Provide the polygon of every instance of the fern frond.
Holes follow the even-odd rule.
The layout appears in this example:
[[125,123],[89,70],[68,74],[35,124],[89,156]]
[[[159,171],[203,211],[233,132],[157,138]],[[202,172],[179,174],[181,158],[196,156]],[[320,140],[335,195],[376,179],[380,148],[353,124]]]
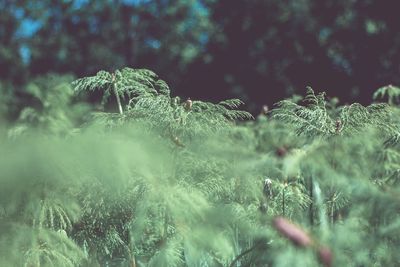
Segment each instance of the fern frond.
[[400,88],[396,86],[390,85],[386,86],[384,86],[376,90],[373,95],[373,99],[375,100],[387,98],[388,104],[391,105],[396,104],[394,103],[399,103],[400,97]]
[[349,134],[361,131],[368,127],[372,127],[377,128],[382,131],[389,131],[393,128],[390,122],[390,113],[387,104],[372,104],[369,106],[365,107],[357,103],[355,103],[348,106],[341,108],[340,113],[340,118],[342,122],[344,132]]
[[245,103],[239,99],[227,99],[229,100],[225,100],[218,103],[220,105],[222,105],[227,107],[231,109],[237,108],[241,105]]
[[109,90],[112,82],[113,80],[112,75],[108,72],[104,71],[100,71],[94,76],[86,77],[78,79],[72,83],[73,87],[76,92],[91,91],[101,89],[105,91]]
[[170,267],[168,266],[174,267],[178,267],[182,265],[184,263],[183,258],[183,249],[182,244],[180,240],[175,238],[176,239],[171,239],[165,244],[159,250],[150,260],[148,264],[149,267]]
[[[374,128],[388,132],[393,132],[393,125],[390,121],[390,113],[387,105],[383,104],[375,104],[365,107],[357,103],[342,107],[337,110],[327,110],[327,102],[323,93],[316,95],[312,89],[308,87],[307,94],[304,100],[305,106],[300,105],[287,100],[280,101],[272,112],[274,118],[287,123],[293,127],[298,135],[304,135],[310,137],[329,137],[334,135],[351,134],[364,130],[369,127]],[[335,116],[336,112],[339,115]]]

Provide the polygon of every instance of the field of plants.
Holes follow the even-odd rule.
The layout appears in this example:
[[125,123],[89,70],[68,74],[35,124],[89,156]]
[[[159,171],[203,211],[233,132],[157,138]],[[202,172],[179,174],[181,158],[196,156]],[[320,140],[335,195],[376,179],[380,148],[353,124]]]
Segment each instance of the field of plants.
[[[295,266],[314,267],[352,266],[357,267],[400,266],[400,185],[400,110],[399,106],[400,88],[390,85],[377,89],[368,107],[355,103],[341,106],[334,96],[316,93],[309,87],[303,95],[282,100],[269,109],[265,106],[257,116],[241,110],[242,101],[235,99],[214,103],[172,96],[167,83],[150,70],[125,68],[114,72],[99,71],[97,75],[74,80],[68,76],[49,75],[34,79],[24,88],[30,104],[21,108],[12,120],[8,114],[16,105],[4,92],[0,99],[0,112],[4,115],[0,127],[0,266],[31,267],[58,266],[107,267],[230,267]],[[95,101],[99,96],[104,100],[100,103]]]

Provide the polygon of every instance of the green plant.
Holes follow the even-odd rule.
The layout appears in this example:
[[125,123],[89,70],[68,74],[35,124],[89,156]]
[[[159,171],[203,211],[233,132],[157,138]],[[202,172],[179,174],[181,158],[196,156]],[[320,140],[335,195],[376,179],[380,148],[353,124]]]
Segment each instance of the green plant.
[[65,135],[69,134],[78,127],[78,123],[83,120],[83,116],[90,110],[87,104],[74,102],[71,84],[73,77],[66,75],[62,76],[53,74],[49,74],[45,76],[36,78],[26,85],[24,92],[30,100],[30,106],[25,106],[19,111],[19,115],[15,124],[9,131],[9,136],[16,136],[24,133],[32,129],[46,133]]
[[388,85],[380,88],[378,90],[377,89],[373,95],[373,99],[375,100],[387,98],[388,103],[389,105],[393,105],[399,102],[400,92],[400,88],[392,85]]
[[[236,110],[242,103],[239,99],[226,100],[216,104],[200,101],[193,101],[189,99],[183,101],[178,97],[171,97],[168,85],[153,72],[145,69],[137,69],[125,68],[120,71],[118,70],[114,73],[110,73],[103,71],[98,72],[96,76],[83,78],[79,79],[73,83],[76,92],[99,90],[103,90],[103,100],[105,101],[113,94],[116,99],[120,116],[116,116],[107,114],[98,114],[98,119],[105,121],[116,119],[123,119],[124,123],[131,121],[140,121],[152,128],[157,130],[164,136],[169,138],[179,146],[183,145],[182,140],[194,135],[207,134],[229,127],[236,119],[249,119],[253,117],[247,112]],[[126,98],[127,105],[121,104],[123,98]]]
[[[334,101],[328,101],[324,94],[316,94],[309,88],[303,102],[283,100],[269,114],[265,113],[252,121],[249,113],[237,110],[240,100],[228,100],[216,104],[171,96],[169,87],[151,71],[126,68],[113,74],[103,71],[92,77],[82,78],[73,83],[76,92],[103,90],[105,100],[114,96],[118,113],[97,113],[72,134],[60,134],[74,129],[73,116],[67,116],[71,97],[68,85],[59,86],[52,79],[36,80],[29,90],[39,101],[39,107],[32,106],[35,121],[18,120],[17,125],[24,123],[27,134],[10,136],[9,128],[0,133],[0,148],[4,156],[0,161],[0,266],[178,266],[219,266],[234,267],[279,266],[391,266],[400,264],[397,248],[399,244],[399,158],[397,107],[384,104],[337,106]],[[53,90],[66,95],[53,95]]]

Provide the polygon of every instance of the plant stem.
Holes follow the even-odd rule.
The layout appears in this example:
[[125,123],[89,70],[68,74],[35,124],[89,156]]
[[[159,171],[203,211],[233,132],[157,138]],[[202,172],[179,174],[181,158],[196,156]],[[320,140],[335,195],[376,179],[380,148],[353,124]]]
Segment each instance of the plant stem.
[[115,95],[117,101],[119,112],[122,116],[123,112],[123,111],[121,103],[119,94],[114,83],[113,84],[113,92]]
[[309,216],[310,224],[313,225],[314,225],[314,216],[313,211],[314,207],[313,205],[314,201],[313,192],[313,180],[311,175],[309,178],[309,191],[311,202],[310,201],[309,212]]
[[230,267],[234,267],[234,266],[240,259],[241,258],[252,251],[253,250],[259,245],[257,244],[254,245],[248,249],[244,251],[235,258],[229,266]]
[[133,254],[131,255],[130,256],[130,264],[129,262],[130,266],[128,267],[136,267],[136,260]]
[[117,100],[118,110],[119,108],[119,112],[122,116],[123,112],[123,111],[120,98],[119,94],[115,85],[115,79],[116,81],[115,75],[113,72],[112,77],[112,82],[113,92]]
[[285,195],[286,185],[283,189],[283,193],[282,204],[282,215],[284,218],[285,214]]

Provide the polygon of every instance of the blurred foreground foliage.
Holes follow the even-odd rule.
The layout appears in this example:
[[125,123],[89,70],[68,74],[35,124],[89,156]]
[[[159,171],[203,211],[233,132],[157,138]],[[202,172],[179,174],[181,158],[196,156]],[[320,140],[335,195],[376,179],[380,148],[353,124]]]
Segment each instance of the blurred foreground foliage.
[[[236,266],[395,266],[400,264],[399,174],[400,165],[398,108],[392,99],[399,88],[393,86],[379,89],[376,97],[387,99],[389,103],[375,103],[365,107],[359,104],[340,106],[309,88],[303,101],[296,98],[279,102],[274,110],[259,115],[254,121],[247,112],[237,110],[241,102],[235,99],[223,101],[216,104],[171,96],[169,86],[150,70],[125,68],[112,73],[104,71],[71,83],[71,77],[50,76],[32,81],[22,93],[35,100],[30,107],[21,107],[16,122],[3,126],[0,132],[0,266],[7,266]],[[284,228],[292,224],[277,225],[277,216],[286,218],[300,227],[309,241],[300,242]],[[95,109],[77,100],[81,95],[99,92],[103,95],[104,102]],[[107,105],[117,106],[118,113],[106,112]],[[0,107],[7,113],[7,97],[3,97]],[[1,85],[1,94],[8,96],[7,85]]]

